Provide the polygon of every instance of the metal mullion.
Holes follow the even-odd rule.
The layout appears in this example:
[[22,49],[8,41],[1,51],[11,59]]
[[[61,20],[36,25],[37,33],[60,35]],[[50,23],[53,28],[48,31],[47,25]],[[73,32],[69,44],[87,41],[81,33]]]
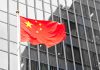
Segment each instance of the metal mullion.
[[[99,65],[99,61],[97,49],[95,37],[94,33],[93,24],[92,20],[90,16],[91,14],[90,13],[89,4],[89,0],[87,0],[87,4],[89,13],[89,15],[91,26],[93,37],[94,43],[93,41],[96,53],[97,60],[98,62],[98,67]],[[99,68],[99,70],[100,70],[100,69]]]
[[40,51],[39,45],[37,45],[38,55],[38,66],[39,70],[41,70],[40,61],[40,53],[39,49]]
[[97,20],[99,31],[100,33],[100,29],[99,18],[97,12],[96,4],[95,0],[93,0],[95,9],[95,13],[96,13]]
[[58,59],[57,49],[57,45],[55,45],[55,50],[56,58],[57,70],[59,70]]
[[[58,62],[58,58],[57,54],[58,56],[57,51],[57,45],[55,45],[55,52],[56,58],[57,70],[59,70]],[[53,11],[52,6],[52,0],[50,0],[50,2],[51,14],[52,20],[54,20],[53,16],[53,12],[52,9]]]
[[76,70],[75,58],[74,53],[73,45],[72,40],[72,34],[70,26],[69,15],[67,5],[67,1],[65,0],[66,14],[67,12],[68,24],[69,32],[71,45],[72,54],[73,60],[74,70]]
[[[38,70],[42,70],[40,68],[40,53],[39,49],[40,51],[39,45],[37,45],[37,49],[38,55]],[[37,15],[36,6],[36,0],[34,0],[34,9],[35,19],[37,19]]]
[[82,20],[84,28],[86,40],[86,44],[88,51],[89,58],[89,62],[91,69],[92,70],[92,66],[91,68],[92,65],[91,62],[91,58],[90,53],[88,40],[86,29],[85,19],[84,18],[83,11],[82,4],[81,0],[80,0],[80,4],[82,15]]
[[[97,20],[99,31],[100,33],[100,28],[99,19],[97,13],[96,3],[95,0],[93,0],[95,9],[95,13],[96,13]],[[98,53],[97,50],[97,46],[95,47],[96,53],[98,64],[98,66],[99,70],[100,70],[99,61]]]
[[49,58],[48,48],[46,46],[47,57],[48,69],[49,70],[50,70]]
[[9,18],[9,0],[7,0],[7,32],[8,36],[7,34],[8,44],[8,70],[10,70],[10,31]]
[[[28,52],[29,60],[28,61],[29,65],[28,69],[31,70],[31,59],[30,55],[31,57],[30,50],[30,42],[28,42]],[[25,0],[26,8],[26,17],[28,17],[28,2],[29,1]]]
[[[49,58],[48,48],[46,47],[47,59],[48,70],[50,70]],[[44,8],[44,0],[42,0],[42,5],[43,15],[43,19],[45,19],[45,15]]]
[[[20,41],[20,34],[19,36],[20,32],[20,27],[17,27],[17,35],[19,38],[17,40],[17,53],[18,65],[18,70],[21,70],[21,54]],[[19,13],[19,0],[17,0],[17,8],[16,12],[17,18],[17,26],[20,26],[20,22]]]
[[82,54],[82,49],[80,40],[78,27],[77,18],[75,9],[75,5],[74,0],[72,0],[73,2],[73,6],[74,12],[75,22],[77,34],[78,38],[79,48],[81,60],[82,66],[82,70],[84,70],[84,67]]
[[[68,66],[66,56],[65,45],[63,40],[62,44],[63,42],[63,47],[64,55],[65,65],[65,69],[68,70]],[[58,1],[58,5],[59,9],[58,7],[59,11],[59,13],[60,17],[59,15],[60,19],[60,23],[62,23],[61,11],[60,7],[59,0],[56,1]]]

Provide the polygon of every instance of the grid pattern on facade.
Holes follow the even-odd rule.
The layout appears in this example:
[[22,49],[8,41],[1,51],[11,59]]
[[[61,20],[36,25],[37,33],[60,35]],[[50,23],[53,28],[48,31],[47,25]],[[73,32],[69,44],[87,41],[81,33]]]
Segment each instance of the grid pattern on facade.
[[67,37],[66,40],[50,48],[46,48],[45,46],[41,44],[36,46],[29,43],[21,43],[20,52],[21,50],[21,70],[100,70],[100,7],[100,1],[98,0],[4,0],[0,2],[0,46],[0,70],[17,70],[17,26],[16,11],[18,6],[18,8],[21,16],[22,16],[34,19],[45,20],[49,20],[56,21],[62,23],[64,23],[66,28],[66,33]]

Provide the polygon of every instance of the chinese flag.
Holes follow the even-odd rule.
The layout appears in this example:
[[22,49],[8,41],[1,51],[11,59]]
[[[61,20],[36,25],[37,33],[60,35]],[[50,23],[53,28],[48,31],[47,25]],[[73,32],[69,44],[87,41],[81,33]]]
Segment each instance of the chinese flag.
[[43,44],[47,46],[45,47],[49,47],[48,48],[55,45],[59,43],[63,40],[65,39],[66,35],[64,24],[58,23],[58,22],[43,20],[36,20],[27,18],[20,16],[20,24],[21,38],[21,42],[25,42],[29,41],[31,44],[35,45],[39,44]]

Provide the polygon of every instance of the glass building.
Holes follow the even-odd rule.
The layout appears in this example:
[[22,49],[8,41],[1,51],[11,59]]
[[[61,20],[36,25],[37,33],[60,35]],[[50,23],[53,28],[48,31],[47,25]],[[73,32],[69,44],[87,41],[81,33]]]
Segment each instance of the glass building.
[[21,43],[20,49],[21,61],[21,65],[20,63],[21,70],[100,70],[100,0],[1,0],[0,3],[0,48],[0,70],[18,70],[17,63],[17,38],[17,21],[16,14],[17,6],[19,9],[19,14],[22,16],[34,19],[45,20],[49,20],[56,21],[62,23],[64,23],[66,28],[66,33],[67,37],[66,40],[50,48],[46,48],[45,46],[41,44],[36,46],[34,45],[30,45],[29,47],[27,43]]

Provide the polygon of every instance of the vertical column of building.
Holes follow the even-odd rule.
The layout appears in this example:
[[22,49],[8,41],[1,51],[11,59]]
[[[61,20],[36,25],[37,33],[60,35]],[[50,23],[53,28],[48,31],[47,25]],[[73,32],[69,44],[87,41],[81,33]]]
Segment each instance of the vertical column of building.
[[21,56],[20,49],[21,51],[20,46],[20,27],[19,28],[20,24],[19,11],[19,0],[17,0],[17,8],[16,12],[17,18],[17,36],[18,38],[19,37],[18,39],[17,37],[17,55],[18,65],[18,70],[21,70]]
[[[65,65],[65,69],[68,70],[68,67],[66,55],[65,46],[64,41],[61,43],[63,43],[63,47],[64,57]],[[62,23],[62,19],[61,15],[62,15],[61,11],[60,0],[57,0],[58,6],[58,10],[59,12],[58,15],[59,13],[60,23]],[[62,46],[61,45],[61,47],[62,47]]]
[[[48,70],[50,70],[49,58],[48,48],[46,46],[46,50],[47,58],[47,62],[48,68],[47,66]],[[44,0],[42,0],[42,4],[43,16],[44,21],[45,19],[45,15],[44,4]]]
[[[58,59],[57,49],[57,45],[55,45],[55,50],[56,60],[57,70],[59,70]],[[52,22],[54,20],[53,13],[52,9],[53,11],[52,6],[52,0],[50,0],[50,4],[51,12],[51,16]]]
[[[38,57],[38,70],[42,70],[40,68],[40,50],[39,45],[37,45],[37,49]],[[36,0],[34,0],[34,9],[35,19],[37,19],[37,15],[36,6]]]
[[[97,12],[96,4],[95,0],[93,0],[95,10],[97,23],[98,24],[99,34],[100,32],[100,27],[99,20]],[[95,47],[97,59],[98,65],[99,70],[100,70],[99,62],[99,58],[97,48],[97,46]]]
[[73,44],[72,39],[72,35],[70,23],[68,10],[67,5],[67,1],[65,0],[65,6],[67,15],[68,25],[69,33],[70,39],[70,43],[72,52],[72,56],[73,60],[74,70],[76,70],[75,58],[74,53]]
[[90,69],[92,70],[92,66],[91,59],[89,46],[87,34],[86,29],[86,25],[83,13],[82,2],[81,0],[80,0],[80,4],[82,16],[82,20],[84,28],[85,33],[86,43],[88,53],[89,59]]
[[7,33],[8,45],[8,70],[10,70],[10,26],[9,23],[10,25],[9,20],[9,0],[7,0]]
[[78,42],[80,54],[82,66],[82,70],[84,70],[84,67],[82,54],[82,49],[80,39],[79,32],[78,28],[80,28],[78,26],[77,17],[75,9],[75,2],[76,1],[72,0],[73,2],[74,15],[75,21],[76,29],[78,40]]
[[[27,41],[28,45],[28,69],[31,70],[31,62],[30,51],[31,47],[30,49],[30,43],[28,42]],[[28,19],[28,2],[29,1],[25,0],[26,10],[26,16]]]
[[[99,63],[98,55],[96,42],[94,32],[93,24],[90,14],[91,16],[89,4],[89,0],[87,0],[88,12],[89,10],[88,14],[89,12],[89,18],[92,31],[93,41],[93,42],[95,49],[97,61]],[[99,64],[98,65],[99,67]],[[100,70],[100,69],[99,68],[99,70]]]

